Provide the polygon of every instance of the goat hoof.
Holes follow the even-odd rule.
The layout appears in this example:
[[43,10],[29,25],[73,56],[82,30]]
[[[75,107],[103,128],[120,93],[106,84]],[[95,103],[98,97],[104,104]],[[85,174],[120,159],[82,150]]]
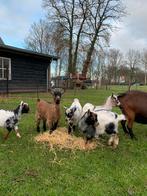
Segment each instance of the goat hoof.
[[137,140],[136,141],[138,140],[136,136],[131,136],[132,141],[133,140]]
[[50,129],[49,134],[52,134],[53,132],[53,130],[51,130]]
[[18,133],[15,135],[19,138],[21,138],[21,135]]

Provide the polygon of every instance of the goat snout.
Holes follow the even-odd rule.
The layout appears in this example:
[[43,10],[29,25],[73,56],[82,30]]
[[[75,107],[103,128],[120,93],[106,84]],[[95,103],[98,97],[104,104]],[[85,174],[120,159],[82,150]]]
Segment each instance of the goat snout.
[[61,97],[57,96],[55,100],[56,104],[60,104]]

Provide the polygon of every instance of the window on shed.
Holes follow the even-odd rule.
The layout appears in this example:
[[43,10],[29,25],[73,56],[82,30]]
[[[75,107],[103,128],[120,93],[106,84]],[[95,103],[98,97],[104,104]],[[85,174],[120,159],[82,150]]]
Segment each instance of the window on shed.
[[6,79],[11,80],[11,59],[3,57],[0,57],[0,80],[8,80]]

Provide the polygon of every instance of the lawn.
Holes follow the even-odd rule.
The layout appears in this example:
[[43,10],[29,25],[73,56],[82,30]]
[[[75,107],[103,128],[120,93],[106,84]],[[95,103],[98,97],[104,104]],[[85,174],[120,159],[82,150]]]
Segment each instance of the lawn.
[[[21,100],[29,103],[31,109],[30,113],[23,116],[20,122],[19,126],[22,138],[20,139],[16,138],[15,133],[11,133],[7,141],[3,141],[3,135],[7,132],[0,128],[0,195],[3,196],[23,195],[36,196],[44,195],[75,196],[103,196],[134,195],[147,196],[147,126],[138,124],[134,124],[134,132],[138,140],[133,141],[124,134],[120,125],[119,129],[120,141],[118,148],[114,150],[106,145],[106,136],[102,138],[103,146],[98,146],[95,150],[89,151],[78,151],[51,149],[50,150],[46,144],[38,144],[34,142],[34,138],[37,134],[35,127],[35,117],[36,94],[13,94],[6,98],[0,98],[0,108],[9,109],[15,108]],[[90,89],[77,91],[75,96],[74,91],[70,90],[65,93],[61,101],[62,116],[60,122],[61,127],[65,126],[64,113],[63,105],[69,106],[71,103],[74,97],[76,97],[80,99],[82,105],[87,102],[99,105],[103,103],[107,96],[111,95],[112,92],[116,93],[123,92],[128,88],[123,86],[117,87],[113,86],[109,90],[102,89],[98,90]],[[51,95],[46,93],[40,93],[39,96],[46,100],[52,100]],[[147,91],[147,87],[138,86],[133,88],[135,88]],[[121,113],[118,108],[113,110]]]

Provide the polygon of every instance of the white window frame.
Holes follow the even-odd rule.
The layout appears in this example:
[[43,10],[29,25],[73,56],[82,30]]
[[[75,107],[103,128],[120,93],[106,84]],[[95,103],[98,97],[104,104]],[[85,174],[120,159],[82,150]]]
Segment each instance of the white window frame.
[[4,78],[4,59],[7,59],[9,63],[8,72],[9,70],[9,75],[8,80],[11,80],[11,59],[6,57],[1,57],[0,55],[0,59],[2,59],[2,77],[0,77],[0,80],[7,80],[7,78]]

